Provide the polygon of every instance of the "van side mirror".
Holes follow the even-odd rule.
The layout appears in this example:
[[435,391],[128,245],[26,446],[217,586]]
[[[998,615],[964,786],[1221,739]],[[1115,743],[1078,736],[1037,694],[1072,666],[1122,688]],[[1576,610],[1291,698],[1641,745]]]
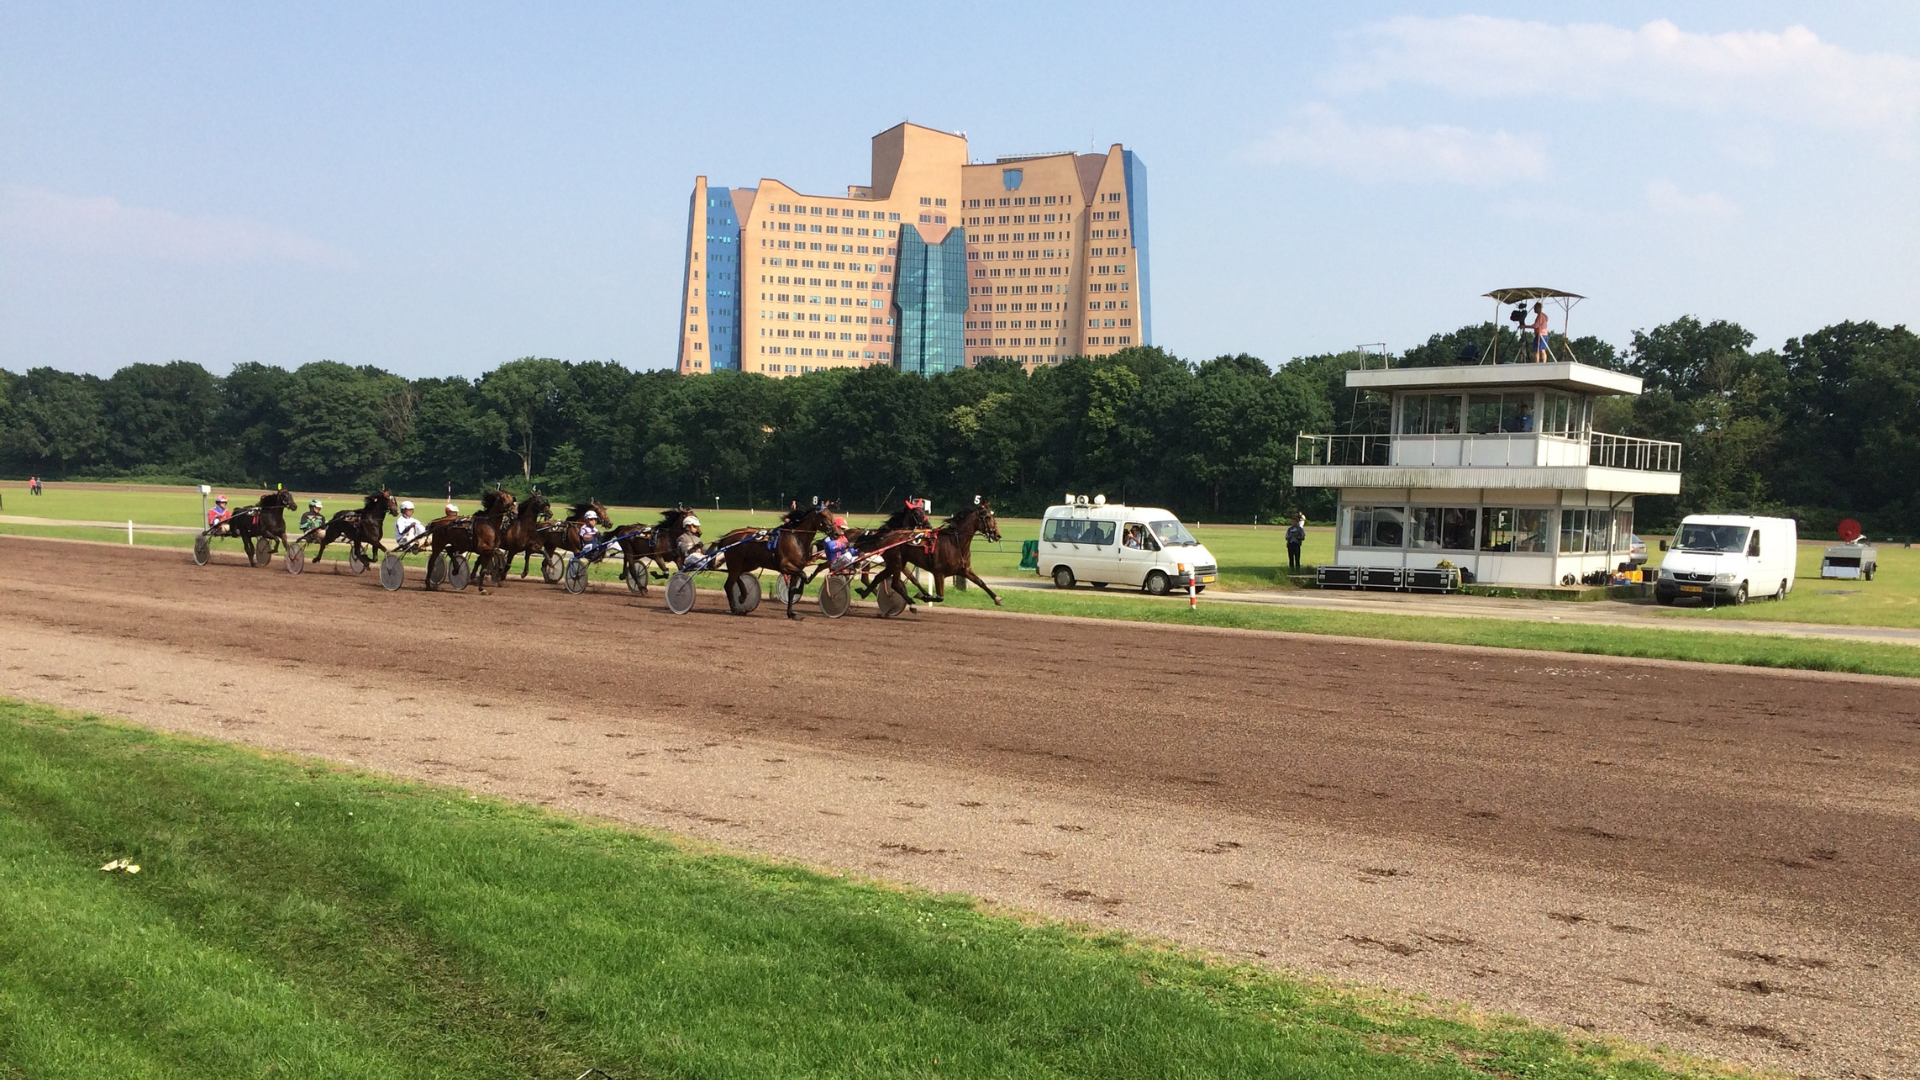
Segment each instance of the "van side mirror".
[[1665,552],[1669,550],[1669,545],[1667,540],[1659,540],[1659,551]]

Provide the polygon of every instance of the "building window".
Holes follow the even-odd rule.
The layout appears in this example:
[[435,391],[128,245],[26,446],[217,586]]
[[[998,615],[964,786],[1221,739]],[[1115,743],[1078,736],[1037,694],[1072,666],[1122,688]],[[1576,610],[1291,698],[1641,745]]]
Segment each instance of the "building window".
[[[1009,191],[1015,191],[1019,189],[1023,181],[1023,169],[1003,169],[1002,173],[1003,189]],[[1006,201],[1002,200],[1002,205],[1006,205]]]

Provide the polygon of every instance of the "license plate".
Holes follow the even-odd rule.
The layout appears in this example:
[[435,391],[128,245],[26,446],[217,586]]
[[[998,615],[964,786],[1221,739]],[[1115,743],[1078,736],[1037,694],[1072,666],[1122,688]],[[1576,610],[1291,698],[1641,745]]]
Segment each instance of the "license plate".
[[1202,584],[1210,584],[1215,582],[1216,578],[1212,575],[1204,575],[1197,578],[1197,581]]
[[1702,593],[1704,590],[1704,586],[1694,585],[1682,585],[1680,591],[1684,593]]

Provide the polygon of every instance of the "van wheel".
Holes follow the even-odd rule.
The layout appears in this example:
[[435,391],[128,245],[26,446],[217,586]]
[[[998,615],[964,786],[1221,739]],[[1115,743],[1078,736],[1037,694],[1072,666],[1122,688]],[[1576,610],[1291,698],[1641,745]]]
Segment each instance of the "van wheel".
[[1052,578],[1056,587],[1062,589],[1071,589],[1075,584],[1075,578],[1071,569],[1065,565],[1058,567],[1053,571]]
[[1170,590],[1170,582],[1167,576],[1163,572],[1156,570],[1149,573],[1145,581],[1144,587],[1146,592],[1152,595],[1159,596],[1167,595]]
[[1746,604],[1749,599],[1749,593],[1748,584],[1743,581],[1740,585],[1737,591],[1733,602],[1736,606]]
[[1780,583],[1777,590],[1771,598],[1775,601],[1784,601],[1788,593],[1788,584],[1784,578]]
[[1656,592],[1655,597],[1656,603],[1662,606],[1673,606],[1678,598],[1675,595]]

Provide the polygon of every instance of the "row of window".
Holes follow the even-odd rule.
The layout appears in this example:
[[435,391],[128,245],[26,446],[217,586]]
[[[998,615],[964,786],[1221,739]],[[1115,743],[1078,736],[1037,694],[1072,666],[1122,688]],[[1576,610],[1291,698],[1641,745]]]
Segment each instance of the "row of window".
[[[970,286],[969,291],[970,295],[994,295],[1023,294],[1023,285],[984,285]],[[1046,284],[1029,284],[1024,287],[1024,294],[1051,294],[1055,292],[1055,285],[1048,283]],[[1062,294],[1068,291],[1068,286],[1063,283],[1057,287]]]
[[777,205],[778,212],[785,214],[807,214],[817,216],[899,221],[901,216],[897,213],[887,213],[880,211],[858,210],[847,208],[796,205],[783,203]]
[[1349,506],[1342,508],[1341,542],[1349,547],[1529,554],[1575,554],[1627,552],[1631,543],[1633,510],[1494,507]]
[[[810,278],[799,276],[771,275],[762,277],[762,282],[784,285],[803,286],[810,285],[816,287],[855,289],[870,289],[874,291],[890,291],[889,283],[878,281],[873,282],[814,278]],[[804,302],[796,296],[791,302]],[[788,298],[783,294],[780,299],[784,301]],[[815,298],[814,303],[822,302]],[[762,299],[768,298],[763,294]]]
[[[975,348],[990,347],[1021,346],[1023,342],[1026,347],[1046,347],[1056,345],[1056,340],[1052,337],[1026,338],[996,338],[980,337],[966,339],[966,346]],[[1057,345],[1063,347],[1068,344],[1067,338],[1058,338]]]
[[888,360],[892,359],[890,350],[882,350],[877,353],[871,350],[847,349],[833,349],[785,346],[775,346],[762,346],[762,352],[769,355],[806,356],[859,359],[875,359]]
[[[1022,304],[1018,302],[997,304],[985,302],[980,302],[973,305],[973,310],[982,313],[997,311],[1001,312],[1040,311],[1050,312],[1054,310],[1053,302],[1028,303]],[[1062,302],[1060,310],[1065,311],[1066,305]]]
[[967,200],[966,205],[968,209],[990,207],[1058,205],[1071,205],[1073,201],[1072,195],[1060,196],[1018,196]]
[[[1055,323],[1053,319],[1024,320],[1024,328],[1021,320],[987,320],[967,321],[965,327],[970,330],[977,329],[1052,329]],[[1066,320],[1060,320],[1060,329],[1066,329]]]
[[1540,418],[1534,417],[1535,394],[1531,391],[1471,394],[1406,394],[1400,398],[1399,435],[1438,435],[1542,432],[1563,437],[1578,438],[1591,427],[1593,397],[1546,391]]
[[[792,223],[777,222],[778,231],[812,232],[827,235],[839,235],[880,238],[897,238],[897,230],[848,226],[844,228],[832,225]],[[777,223],[765,221],[762,227],[769,230],[775,229]]]
[[[883,322],[882,317],[877,315],[870,318],[865,315],[856,316],[848,314],[838,315],[829,312],[823,316],[819,313],[790,312],[782,311],[776,312],[760,311],[759,316],[763,319],[773,319],[779,321],[803,321],[837,323],[878,324]],[[886,319],[885,323],[891,326],[891,319]]]
[[945,207],[948,201],[943,197],[919,197],[919,205],[924,206],[934,206]]
[[1124,247],[1110,247],[1106,248],[1089,248],[1089,256],[1093,258],[1124,256],[1128,250]]
[[846,244],[794,241],[784,241],[771,241],[763,242],[764,246],[781,249],[823,251],[834,253],[871,255],[876,257],[894,255],[896,249],[892,247]]
[[1071,215],[1064,214],[1058,215],[1049,213],[1044,215],[1001,215],[997,219],[993,216],[979,217],[972,217],[966,220],[969,227],[1002,225],[1049,224],[1061,223],[1066,224],[1071,222]]
[[877,342],[884,341],[891,343],[892,335],[857,333],[841,333],[837,335],[831,331],[810,331],[762,328],[760,336],[784,338],[790,337],[817,340],[832,340],[865,342],[870,341]]
[[[789,268],[826,270],[888,274],[892,274],[892,265],[884,263],[880,264],[854,262],[850,263],[838,261],[805,259],[774,258],[763,259],[763,263],[771,267],[785,266]],[[876,283],[873,287],[878,288],[880,283]]]
[[[809,296],[805,294],[763,293],[760,298],[764,301],[798,304],[823,304],[829,306],[836,304],[878,308],[884,306],[882,301],[877,300],[869,301],[863,298],[836,297],[830,296]],[[842,321],[851,321],[855,316],[844,316]],[[836,321],[833,315],[829,314],[826,321]],[[793,317],[801,318],[801,314],[796,312]],[[787,314],[781,313],[780,318],[786,318]],[[866,321],[865,316],[860,316],[860,321]],[[818,321],[819,317],[815,315],[813,320]]]
[[994,277],[1071,276],[1070,268],[1054,265],[1053,266],[1041,267],[1000,268],[976,268],[973,275],[977,278]]
[[[1116,326],[1116,322],[1114,318],[1098,319],[1090,318],[1087,322],[1088,328],[1111,328]],[[1117,323],[1118,327],[1129,327],[1133,324],[1131,318],[1118,318]]]
[[1043,233],[983,233],[969,236],[969,240],[975,243],[1022,243],[1071,239],[1071,230],[1064,233],[1057,231],[1047,231]]
[[968,250],[967,257],[969,261],[988,261],[1010,259],[1018,260],[1022,259],[1037,260],[1069,257],[1070,253],[1065,250],[1043,249],[1005,251],[992,251]]
[[[1103,310],[1103,301],[1088,301],[1088,310]],[[1119,300],[1116,308],[1122,310],[1130,309],[1130,300]],[[1108,299],[1104,304],[1104,310],[1115,310],[1117,302]]]
[[947,223],[947,219],[945,215],[936,215],[923,213],[919,215],[919,222],[922,224],[939,224],[943,225]]

